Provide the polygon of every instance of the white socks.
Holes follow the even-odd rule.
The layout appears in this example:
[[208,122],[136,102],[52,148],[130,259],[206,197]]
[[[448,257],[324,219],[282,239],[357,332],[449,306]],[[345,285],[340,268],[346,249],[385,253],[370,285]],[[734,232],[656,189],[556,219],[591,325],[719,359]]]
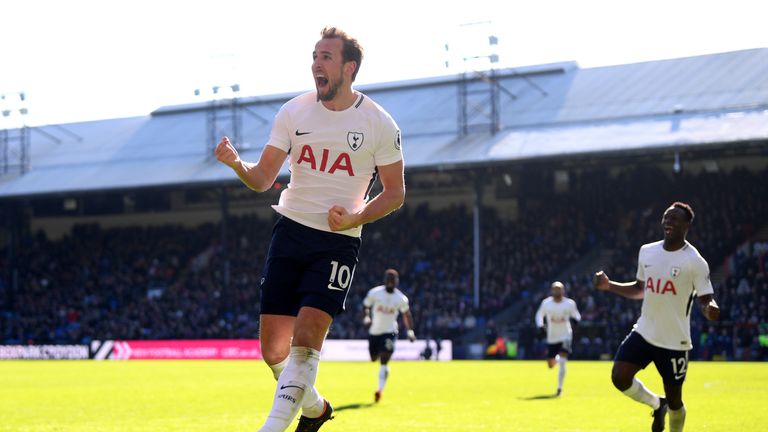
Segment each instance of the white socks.
[[323,413],[325,409],[325,402],[324,398],[320,394],[314,386],[310,388],[310,392],[306,394],[302,403],[302,415],[311,418],[315,418],[320,417]]
[[558,364],[559,362],[558,383],[558,390],[561,390],[563,388],[563,384],[566,373],[566,364],[567,358],[562,356],[558,356],[557,359]]
[[621,392],[636,401],[646,404],[655,410],[659,408],[660,404],[659,396],[651,392],[645,387],[641,381],[634,377],[632,384],[627,390]]
[[389,371],[387,365],[382,365],[380,366],[379,375],[379,385],[378,389],[379,391],[383,391],[385,385],[387,380]]
[[668,410],[670,432],[682,432],[685,421],[686,413],[686,409],[684,405],[678,410]]
[[[313,408],[318,402],[315,398],[322,400],[317,392],[312,390],[317,376],[320,355],[319,351],[306,347],[292,347],[287,363],[281,373],[277,370],[280,364],[270,366],[274,374],[279,375],[272,408],[265,423],[259,431],[264,432],[282,432],[287,428],[298,412],[306,404]],[[316,417],[322,414],[322,408],[319,413]]]
[[[315,418],[321,416],[325,408],[325,401],[314,386],[311,389],[311,394],[306,395],[302,404],[302,415],[311,418]],[[278,380],[281,373],[289,361],[289,357],[287,357],[279,363],[272,365],[268,365],[272,371],[275,380]]]

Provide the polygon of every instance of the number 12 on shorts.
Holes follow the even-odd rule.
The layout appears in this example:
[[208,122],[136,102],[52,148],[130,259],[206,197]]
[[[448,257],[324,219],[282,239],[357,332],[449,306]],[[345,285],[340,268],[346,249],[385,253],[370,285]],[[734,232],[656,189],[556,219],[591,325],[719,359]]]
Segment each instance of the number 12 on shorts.
[[686,374],[687,370],[687,353],[685,356],[676,358],[671,358],[672,367],[674,375],[675,375],[675,379],[679,380],[683,378]]
[[334,260],[335,261],[331,261],[331,272],[327,288],[333,290],[343,291],[348,288],[352,280],[354,273],[354,266],[351,270],[349,266],[340,263]]

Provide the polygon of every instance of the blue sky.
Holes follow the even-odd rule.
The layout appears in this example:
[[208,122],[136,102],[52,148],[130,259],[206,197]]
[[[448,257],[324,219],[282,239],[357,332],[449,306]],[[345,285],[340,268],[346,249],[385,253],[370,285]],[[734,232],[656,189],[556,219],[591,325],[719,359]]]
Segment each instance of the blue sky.
[[[458,57],[490,54],[485,35],[496,34],[500,42],[492,51],[500,56],[500,66],[518,66],[574,60],[583,68],[768,46],[768,39],[763,12],[756,1],[735,0],[719,2],[681,0],[613,1],[524,1],[478,0],[455,2],[389,0],[385,2],[348,1],[312,2],[301,0],[276,2],[223,0],[212,1],[14,0],[0,2],[0,94],[10,95],[0,108],[16,110],[22,105],[13,96],[25,91],[28,116],[0,119],[0,129],[24,120],[27,124],[63,123],[114,117],[144,115],[161,106],[206,100],[212,86],[239,84],[243,96],[306,90],[311,88],[311,53],[321,28],[327,24],[338,25],[358,37],[367,51],[357,84],[392,81],[458,72],[463,65]],[[197,87],[204,91],[200,98],[193,95]],[[445,61],[450,58],[451,69],[446,69]],[[446,42],[453,49],[446,54]]]

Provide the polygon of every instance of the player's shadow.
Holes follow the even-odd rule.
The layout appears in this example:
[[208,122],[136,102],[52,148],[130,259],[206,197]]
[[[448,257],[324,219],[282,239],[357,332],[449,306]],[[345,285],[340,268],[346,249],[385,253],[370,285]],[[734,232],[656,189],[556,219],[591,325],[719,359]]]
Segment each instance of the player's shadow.
[[520,400],[531,401],[540,400],[557,399],[559,395],[553,394],[547,394],[545,395],[536,395],[527,397],[523,397],[517,398]]
[[342,411],[347,410],[355,410],[365,408],[369,408],[375,405],[372,401],[371,403],[356,403],[338,406],[339,407],[334,407],[334,412]]

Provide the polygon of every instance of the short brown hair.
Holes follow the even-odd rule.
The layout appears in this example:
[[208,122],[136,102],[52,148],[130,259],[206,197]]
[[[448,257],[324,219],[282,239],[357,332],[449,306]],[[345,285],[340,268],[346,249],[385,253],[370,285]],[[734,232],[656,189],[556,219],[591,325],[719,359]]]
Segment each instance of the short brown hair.
[[328,39],[337,38],[341,40],[343,44],[342,51],[342,59],[345,63],[351,61],[356,61],[356,67],[352,74],[353,83],[360,68],[363,56],[363,49],[357,40],[348,35],[346,32],[336,27],[330,27],[326,26],[321,32],[322,39]]

